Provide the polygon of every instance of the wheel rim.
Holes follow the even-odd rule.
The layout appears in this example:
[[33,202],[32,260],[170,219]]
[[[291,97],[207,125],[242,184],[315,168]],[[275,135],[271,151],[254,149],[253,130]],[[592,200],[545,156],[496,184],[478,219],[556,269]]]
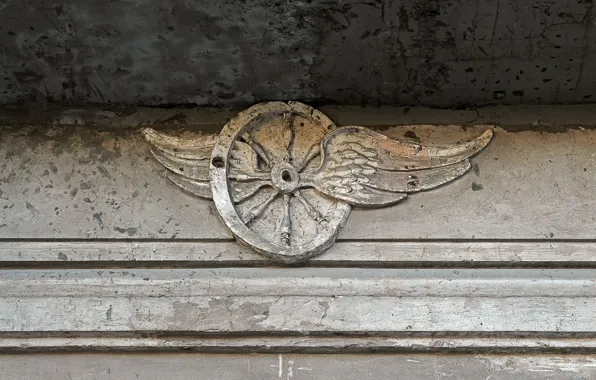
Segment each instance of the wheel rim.
[[320,142],[335,126],[333,122],[319,111],[298,102],[270,102],[256,105],[242,112],[225,125],[220,134],[211,156],[210,177],[214,203],[223,221],[237,239],[266,256],[287,263],[293,263],[301,261],[323,252],[332,245],[350,213],[351,207],[347,203],[328,198],[300,181],[301,174],[313,169],[321,161],[318,153]]

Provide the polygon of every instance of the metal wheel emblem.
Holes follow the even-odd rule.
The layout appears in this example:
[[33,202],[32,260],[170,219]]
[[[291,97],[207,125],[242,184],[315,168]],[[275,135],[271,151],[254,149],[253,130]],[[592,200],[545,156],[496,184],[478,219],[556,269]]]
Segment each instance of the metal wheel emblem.
[[179,187],[197,196],[213,199],[222,220],[238,240],[264,255],[284,263],[295,263],[321,253],[332,245],[349,215],[352,206],[377,207],[397,203],[410,193],[433,188],[463,175],[470,167],[469,157],[487,145],[493,134],[489,129],[475,140],[462,144],[450,146],[427,146],[395,140],[361,127],[336,128],[333,122],[319,111],[298,102],[270,102],[258,104],[240,113],[226,124],[218,136],[204,136],[194,139],[180,139],[149,129],[144,130],[144,137],[155,147],[152,151],[157,160],[168,169],[168,178]]
[[332,245],[338,232],[346,221],[351,209],[346,202],[336,201],[314,190],[307,180],[309,175],[320,162],[316,160],[322,140],[335,126],[332,121],[318,111],[299,103],[288,103],[274,102],[257,105],[241,113],[224,127],[213,150],[212,160],[223,160],[225,165],[218,167],[212,165],[210,172],[211,187],[215,204],[224,222],[237,238],[262,254],[286,262],[300,261],[320,252]]

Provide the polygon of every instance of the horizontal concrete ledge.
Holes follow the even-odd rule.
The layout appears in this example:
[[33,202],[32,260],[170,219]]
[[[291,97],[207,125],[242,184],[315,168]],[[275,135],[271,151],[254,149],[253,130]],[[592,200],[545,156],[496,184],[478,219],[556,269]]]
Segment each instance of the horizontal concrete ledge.
[[596,324],[592,315],[596,304],[596,274],[594,269],[492,269],[266,268],[197,268],[193,269],[90,269],[0,270],[0,352],[85,351],[170,351],[233,352],[526,352],[596,352]]
[[[319,267],[566,267],[591,268],[596,267],[596,242],[588,240],[584,241],[455,241],[338,241],[329,251],[308,261],[304,265]],[[113,241],[107,240],[15,241],[5,240],[0,242],[0,268],[91,268],[98,267],[123,268],[146,267],[229,267],[272,266],[271,262],[261,256],[233,241],[228,240],[214,241]]]
[[225,297],[230,299],[244,297],[291,297],[296,296],[323,297],[363,297],[368,296],[404,298],[429,297],[493,297],[497,298],[544,297],[596,297],[596,269],[513,269],[509,270],[475,269],[406,269],[314,268],[211,268],[207,269],[136,269],[114,270],[12,270],[0,271],[0,298],[47,298],[48,302],[54,297],[143,297],[155,298],[168,297]]
[[34,290],[27,296],[12,297],[9,293],[0,298],[0,332],[8,333],[47,332],[97,332],[128,333],[141,331],[154,334],[191,332],[227,335],[309,334],[361,334],[365,332],[372,335],[393,334],[402,332],[471,333],[531,332],[549,334],[595,334],[596,328],[593,313],[596,303],[595,296],[582,297],[578,288],[566,295],[500,297],[496,296],[424,296],[416,297],[386,296],[315,296],[311,295],[273,296],[170,296],[166,294],[159,296],[137,296],[116,294],[121,287],[115,286],[101,295],[38,296]]
[[[478,124],[495,124],[514,131],[525,130],[561,131],[560,127],[594,127],[596,123],[596,105],[592,104],[575,105],[491,106],[473,109],[458,110],[415,107],[377,107],[325,106],[318,108],[339,125],[356,124],[373,126],[391,126],[411,124],[461,124],[465,125]],[[45,110],[0,106],[0,126],[48,125],[53,126],[63,126],[84,125],[112,129],[132,128],[148,125],[169,125],[200,126],[216,130],[237,114],[241,109],[215,108],[138,108],[127,106],[77,107],[50,107]]]
[[[74,353],[38,353],[34,355],[0,355],[0,365],[4,379],[83,380],[105,380],[109,379],[126,380],[187,380],[192,379],[203,380],[222,379],[237,380],[304,379],[353,380],[371,379],[442,380],[464,379],[481,380],[589,380],[596,378],[596,356],[580,354],[533,354],[527,355],[479,354],[475,352],[468,354],[440,355],[424,353],[383,353],[371,354],[366,350],[362,350],[367,355],[353,354],[336,354],[331,355],[292,353],[273,353],[255,354],[251,352],[241,353],[164,353],[157,355],[151,352],[102,352],[82,353],[76,348]],[[401,378],[399,374],[408,374]]]
[[500,353],[504,354],[525,353],[596,353],[596,338],[556,337],[463,337],[453,336],[431,337],[369,337],[347,336],[321,337],[273,337],[269,336],[209,338],[177,337],[168,338],[156,337],[94,337],[73,335],[66,337],[4,337],[0,336],[0,353],[71,352],[153,352],[178,352],[241,353],[361,353],[383,352],[388,353]]

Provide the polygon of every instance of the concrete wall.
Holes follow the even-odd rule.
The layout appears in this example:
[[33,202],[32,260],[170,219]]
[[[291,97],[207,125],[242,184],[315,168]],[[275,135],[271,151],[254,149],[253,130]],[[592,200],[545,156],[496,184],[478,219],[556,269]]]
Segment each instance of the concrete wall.
[[590,102],[596,100],[596,13],[592,0],[404,0],[400,1],[380,0],[250,0],[139,0],[117,1],[0,0],[0,103],[118,103],[151,105],[178,104],[241,106],[264,100],[295,99],[316,103],[425,105],[430,106],[452,106],[493,104]]
[[[89,369],[111,370],[113,379],[190,378],[187,371],[197,371],[196,379],[250,379],[293,378],[342,379],[387,379],[390,372],[407,374],[407,379],[463,379],[594,379],[596,344],[596,244],[594,233],[596,218],[596,128],[596,106],[558,106],[488,107],[477,111],[410,109],[364,109],[325,106],[325,111],[339,124],[377,125],[386,136],[429,144],[462,142],[480,134],[484,127],[412,126],[411,122],[473,123],[498,122],[492,143],[472,159],[473,169],[455,182],[432,191],[413,194],[395,206],[377,209],[354,209],[333,248],[300,267],[279,267],[234,240],[211,200],[195,198],[170,184],[138,130],[140,126],[158,124],[172,133],[221,127],[230,115],[220,111],[141,108],[126,115],[73,108],[58,115],[37,115],[44,124],[0,127],[0,353],[116,351],[275,353],[420,353],[517,354],[590,353],[590,359],[471,359],[434,355],[410,360],[364,356],[340,359],[255,358],[248,370],[245,355],[210,362],[206,356],[156,356],[150,368],[141,361],[108,355],[92,363],[87,355],[0,358],[0,379],[39,378],[39,368],[47,368],[44,379],[81,379],[110,376]],[[557,130],[521,131],[519,126],[557,126]],[[299,367],[313,367],[312,373],[300,372]]]
[[442,355],[438,356],[420,355],[261,355],[217,355],[185,354],[181,355],[123,354],[85,354],[73,355],[40,354],[19,356],[7,355],[0,356],[3,379],[56,380],[72,379],[81,380],[164,380],[211,380],[215,379],[238,380],[277,380],[281,379],[300,380],[360,380],[368,378],[378,379],[439,380],[470,379],[513,380],[590,380],[596,378],[596,357],[583,355],[563,356],[550,355],[530,356],[477,355]]

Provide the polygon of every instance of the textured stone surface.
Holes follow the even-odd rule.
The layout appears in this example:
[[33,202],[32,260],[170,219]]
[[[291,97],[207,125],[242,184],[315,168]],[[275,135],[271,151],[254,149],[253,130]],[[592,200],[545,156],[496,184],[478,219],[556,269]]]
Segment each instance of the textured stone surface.
[[247,2],[232,0],[143,0],[116,2],[89,0],[75,2],[24,0],[0,0],[0,103],[33,102],[93,103],[233,105],[244,106],[258,101],[291,99],[324,103],[363,104],[416,104],[440,106],[498,103],[550,103],[595,101],[596,93],[596,51],[595,9],[592,0],[480,0],[446,1],[432,0],[304,1],[258,0]]
[[[484,108],[477,111],[430,111],[426,109],[386,109],[326,108],[338,125],[361,124],[395,138],[433,144],[463,141],[480,134],[471,124],[498,122],[494,142],[472,160],[473,169],[453,184],[425,193],[414,194],[395,208],[354,211],[336,246],[316,259],[312,266],[276,268],[234,243],[209,200],[192,198],[167,184],[162,166],[151,158],[149,144],[142,138],[139,128],[149,126],[177,135],[216,130],[234,113],[192,109],[78,108],[46,113],[33,110],[26,119],[14,119],[0,130],[0,352],[62,352],[44,362],[46,378],[69,378],[65,352],[98,351],[157,351],[154,368],[146,371],[155,375],[184,363],[166,364],[167,351],[177,351],[172,360],[183,360],[182,350],[209,352],[315,353],[434,352],[417,367],[410,361],[372,361],[373,356],[350,357],[333,368],[333,358],[320,359],[330,370],[328,377],[314,372],[315,378],[388,377],[393,373],[409,373],[411,378],[535,378],[593,378],[593,360],[579,361],[570,356],[549,360],[527,354],[596,353],[594,237],[596,175],[594,105]],[[267,378],[271,374],[237,369],[223,361],[195,369],[198,378]],[[119,378],[145,376],[143,362],[117,363],[119,358],[107,355],[103,363]],[[8,364],[0,360],[0,380],[18,370],[33,379],[40,367],[14,364],[36,359],[21,355]],[[438,355],[448,353],[520,355],[490,364]],[[84,372],[92,371],[85,355],[75,356]],[[289,378],[290,359],[285,357],[281,377]],[[444,125],[410,126],[424,122]],[[85,377],[73,370],[72,379]],[[208,356],[194,356],[199,363]],[[292,377],[299,378],[297,365]],[[362,362],[362,373],[354,370]],[[443,367],[434,365],[446,358]]]
[[[8,355],[0,357],[0,379],[16,379],[14,378],[53,380],[73,379],[84,380],[134,379],[155,380],[169,379],[173,380],[202,379],[257,380],[284,379],[307,380],[311,379],[342,380],[360,380],[365,378],[384,379],[406,378],[410,380],[431,379],[435,380],[474,379],[507,380],[587,380],[596,377],[596,360],[594,356],[527,356],[467,355],[463,356],[397,355],[201,355],[194,354],[178,355],[124,355],[97,354],[93,355],[51,355],[17,356]],[[398,377],[405,373],[407,377]]]
[[[222,224],[211,202],[184,194],[167,183],[163,167],[151,157],[149,145],[137,130],[101,131],[83,127],[63,128],[48,128],[44,126],[1,131],[0,153],[0,212],[7,216],[0,221],[0,238],[47,238],[227,239],[231,236]],[[596,186],[594,146],[596,139],[595,130],[572,130],[566,133],[509,132],[496,128],[494,139],[484,152],[473,159],[474,169],[452,184],[428,192],[415,194],[396,207],[371,210],[355,210],[338,238],[347,239],[593,239],[595,214],[593,190]],[[480,135],[476,128],[450,128],[442,127],[399,127],[384,129],[384,133],[397,139],[415,135],[424,143],[450,143]]]

